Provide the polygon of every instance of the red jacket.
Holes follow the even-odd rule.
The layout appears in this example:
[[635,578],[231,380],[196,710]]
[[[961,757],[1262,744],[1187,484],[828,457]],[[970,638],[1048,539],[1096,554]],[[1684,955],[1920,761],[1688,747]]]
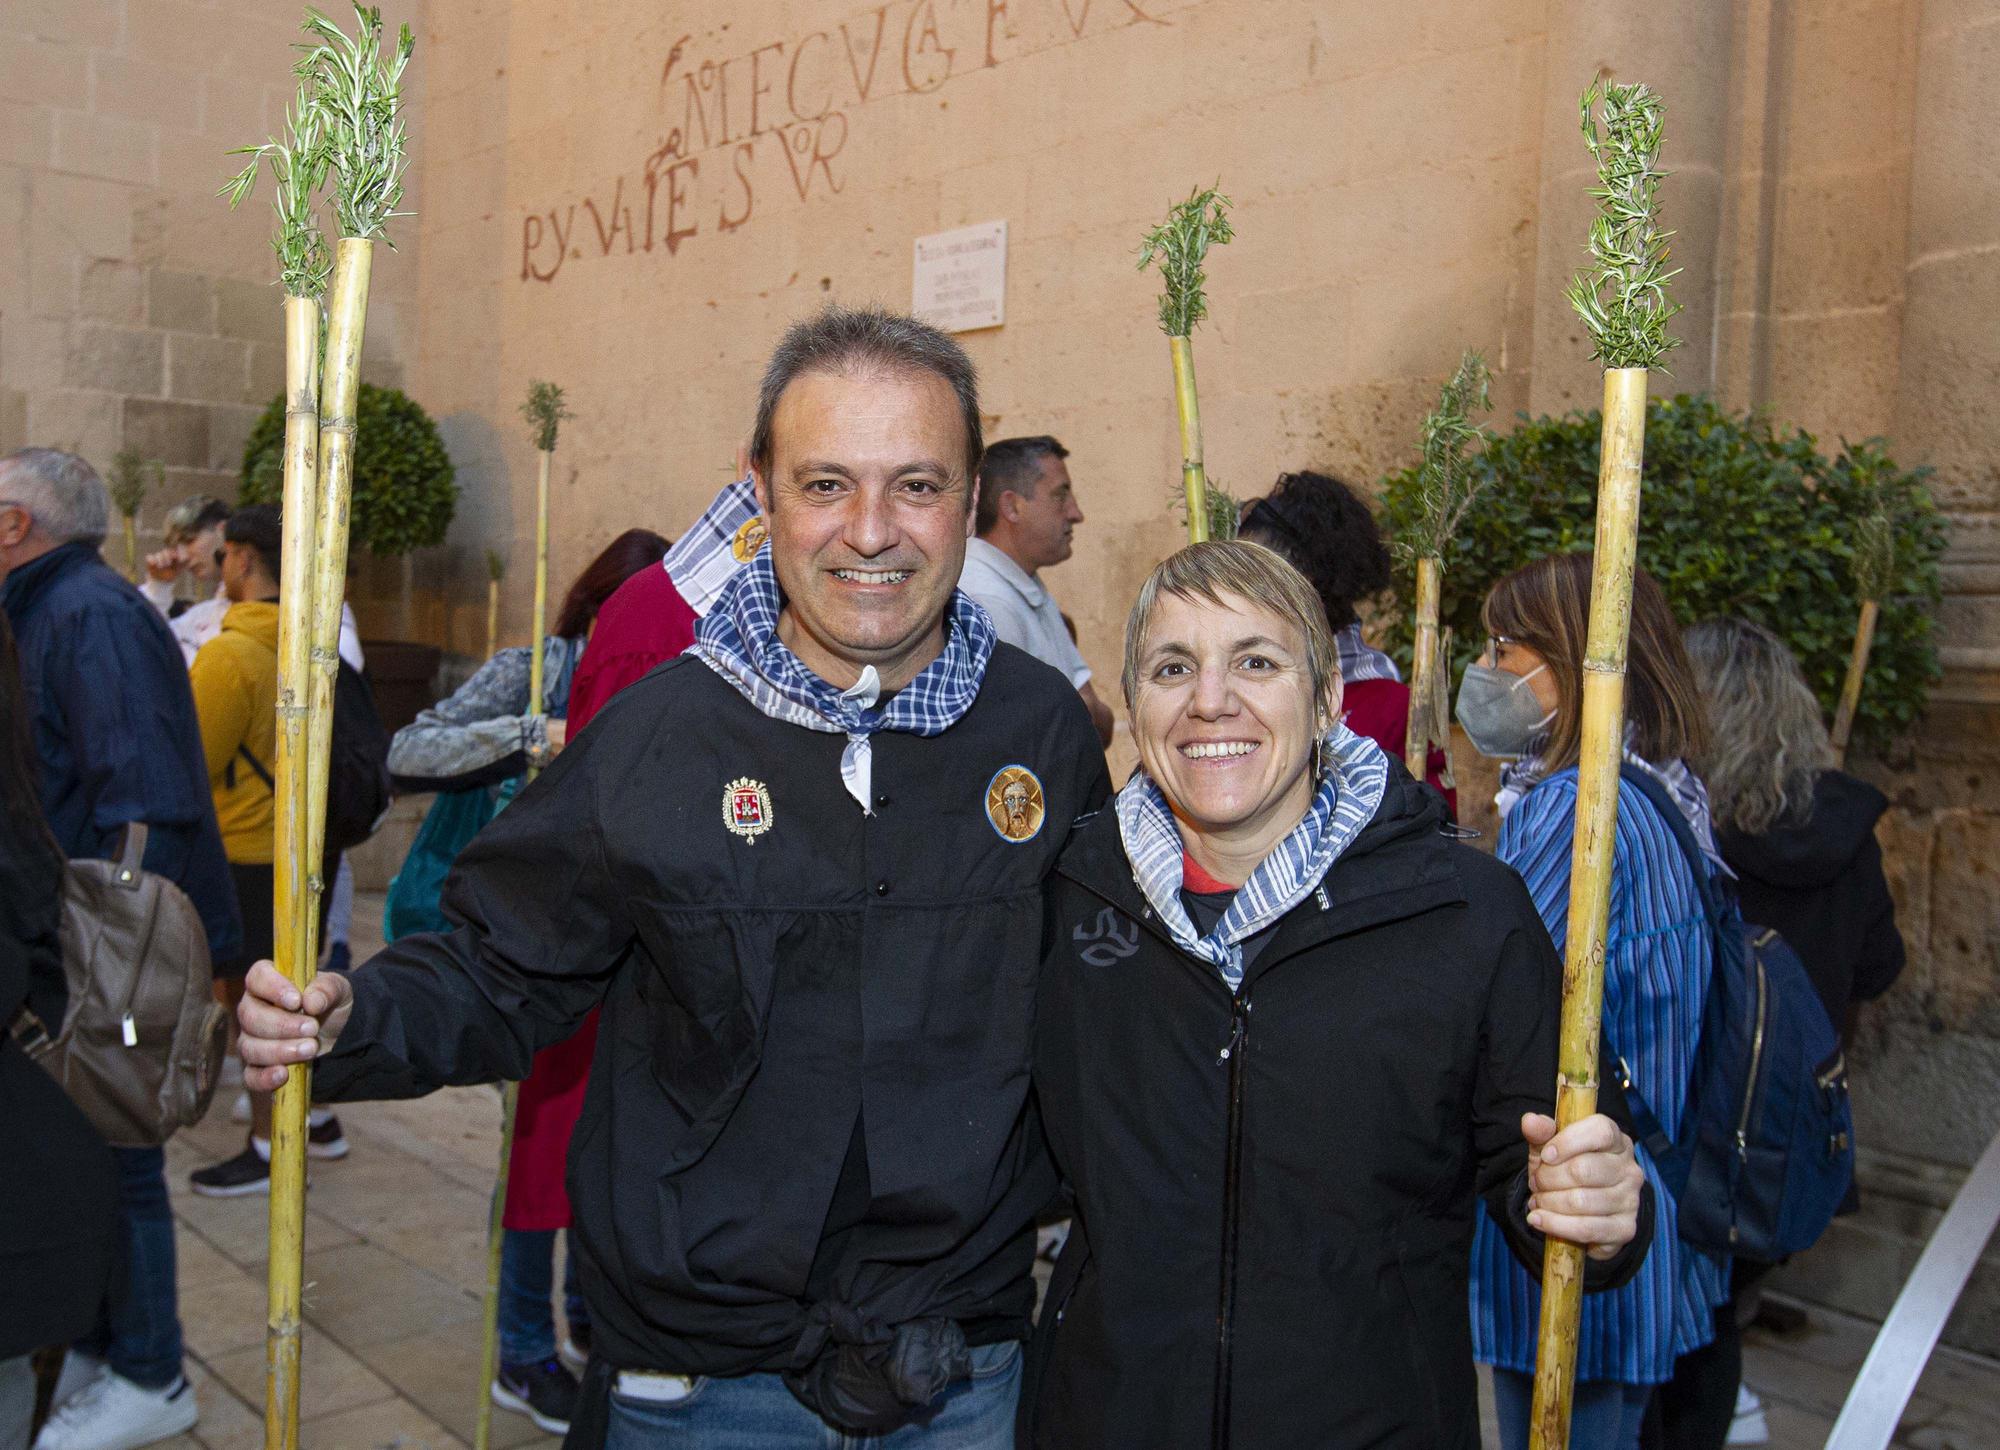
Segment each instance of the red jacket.
[[[573,1037],[536,1055],[531,1074],[520,1086],[503,1223],[512,1230],[545,1230],[568,1227],[571,1214],[564,1181],[569,1142],[580,1114],[597,1034],[597,1013],[593,1011]],[[611,697],[661,664],[676,657],[693,642],[697,617],[680,595],[663,567],[651,566],[631,577],[603,604],[573,679],[566,718],[570,743]]]
[[[1376,742],[1394,759],[1402,761],[1408,722],[1410,691],[1406,684],[1390,680],[1367,680],[1348,683],[1344,687],[1342,706],[1344,721],[1349,729]],[[1444,750],[1433,749],[1428,756],[1426,775],[1428,782],[1442,793],[1453,819],[1457,819],[1455,790],[1446,788],[1442,780],[1448,763]]]

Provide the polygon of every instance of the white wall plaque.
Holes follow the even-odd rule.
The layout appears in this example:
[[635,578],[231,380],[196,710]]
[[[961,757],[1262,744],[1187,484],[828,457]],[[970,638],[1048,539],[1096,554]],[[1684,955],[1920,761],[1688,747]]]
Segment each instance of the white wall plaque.
[[1004,323],[1007,223],[1003,220],[974,225],[915,239],[912,302],[913,315],[951,333],[999,326]]

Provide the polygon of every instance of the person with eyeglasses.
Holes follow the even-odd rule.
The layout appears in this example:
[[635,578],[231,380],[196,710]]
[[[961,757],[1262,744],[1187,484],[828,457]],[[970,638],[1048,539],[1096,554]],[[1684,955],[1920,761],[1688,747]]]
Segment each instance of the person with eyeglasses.
[[[1495,583],[1483,605],[1489,644],[1464,675],[1455,712],[1476,750],[1501,760],[1499,859],[1517,869],[1558,948],[1565,944],[1577,806],[1583,666],[1591,584],[1591,554],[1579,553],[1539,558]],[[1605,968],[1603,1036],[1606,1061],[1618,1062],[1671,1137],[1679,1129],[1715,953],[1694,873],[1673,832],[1637,785],[1620,780]],[[1634,1450],[1654,1388],[1672,1378],[1676,1359],[1712,1340],[1714,1307],[1729,1298],[1727,1263],[1680,1241],[1674,1200],[1642,1143],[1637,1152],[1658,1206],[1645,1263],[1630,1284],[1584,1301],[1569,1444],[1576,1450]],[[1719,870],[1706,790],[1687,762],[1702,755],[1708,735],[1706,714],[1677,623],[1657,583],[1642,569],[1635,571],[1626,684],[1625,763],[1658,781]],[[1527,1445],[1539,1310],[1539,1282],[1515,1260],[1502,1226],[1482,1211],[1473,1257],[1470,1303],[1476,1359],[1491,1366],[1502,1447],[1517,1450]]]

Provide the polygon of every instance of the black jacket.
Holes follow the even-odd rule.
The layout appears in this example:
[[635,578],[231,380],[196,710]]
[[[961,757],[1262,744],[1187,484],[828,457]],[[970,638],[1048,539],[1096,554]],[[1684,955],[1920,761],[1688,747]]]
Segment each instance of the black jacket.
[[1754,838],[1720,830],[1716,842],[1736,876],[1744,919],[1778,930],[1799,954],[1836,1029],[1842,1028],[1853,1004],[1878,997],[1889,989],[1905,965],[1904,945],[1896,924],[1874,829],[1888,802],[1876,788],[1844,772],[1826,771],[1816,779],[1812,814],[1803,825],[1780,825]]
[[[1511,868],[1441,835],[1442,803],[1393,765],[1383,806],[1315,893],[1282,918],[1233,997],[1213,968],[1177,949],[1137,890],[1112,810],[1080,827],[1052,885],[1052,942],[1038,1001],[1035,1078],[1050,1143],[1076,1198],[1077,1222],[1043,1308],[1022,1415],[1022,1443],[1054,1450],[1194,1450],[1212,1447],[1477,1447],[1479,1438],[1466,1290],[1476,1195],[1483,1195],[1524,1261],[1539,1265],[1539,1238],[1526,1228],[1523,1112],[1551,1110],[1561,967],[1524,886]],[[1633,1249],[1589,1272],[1589,1287],[1611,1287],[1635,1272],[1650,1234],[1644,1224]]]
[[23,800],[9,809],[7,782],[0,779],[0,1361],[78,1337],[93,1326],[119,1256],[116,1171],[110,1150],[52,1077],[29,1059],[8,1030],[24,1003],[46,1032],[58,1031],[65,1012],[66,994],[59,936],[62,860]]
[[[354,974],[355,1013],[314,1084],[326,1098],[408,1096],[453,1083],[525,1076],[534,1051],[566,1038],[601,998],[605,1011],[567,1177],[600,1366],[723,1375],[803,1367],[821,1343],[852,1344],[926,1317],[957,1321],[972,1344],[1026,1336],[1031,1305],[1032,1217],[1055,1187],[1027,1102],[1033,999],[1043,936],[1044,882],[1071,822],[1107,792],[1102,752],[1076,693],[1056,672],[1003,644],[969,713],[939,737],[873,736],[874,813],[865,816],[841,784],[842,737],[767,719],[698,659],[670,662],[624,692],[461,854],[443,899],[455,932],[402,938]],[[1032,771],[1043,794],[1040,832],[1017,845],[986,814],[989,785],[1009,765]],[[732,787],[761,784],[766,832],[745,838],[729,828]],[[838,1197],[855,1214],[825,1235]]]

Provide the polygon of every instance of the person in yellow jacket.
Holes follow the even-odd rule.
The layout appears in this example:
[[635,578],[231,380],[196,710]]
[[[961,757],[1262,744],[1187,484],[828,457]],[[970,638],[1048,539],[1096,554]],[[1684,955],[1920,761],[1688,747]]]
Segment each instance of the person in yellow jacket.
[[[217,634],[199,647],[189,671],[217,820],[244,923],[243,954],[214,966],[218,992],[233,1007],[242,995],[242,977],[252,962],[271,956],[274,944],[275,799],[272,776],[276,745],[281,516],[274,505],[252,505],[235,511],[224,526],[220,573],[227,606]],[[242,1153],[190,1175],[193,1190],[212,1197],[269,1192],[271,1095],[253,1093],[251,1137]],[[339,1158],[349,1150],[337,1120],[325,1109],[314,1111],[307,1150],[314,1157]]]

